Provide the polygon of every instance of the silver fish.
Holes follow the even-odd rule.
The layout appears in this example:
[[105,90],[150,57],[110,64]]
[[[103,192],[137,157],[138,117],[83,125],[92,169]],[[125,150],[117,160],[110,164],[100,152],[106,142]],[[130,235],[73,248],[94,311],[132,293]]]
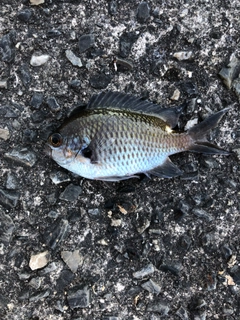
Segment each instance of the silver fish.
[[167,178],[171,178],[182,174],[179,168],[172,163],[168,156],[185,151],[190,151],[211,154],[221,154],[228,155],[229,153],[206,141],[206,134],[218,124],[222,117],[229,109],[224,109],[210,116],[202,122],[183,133],[174,132],[172,129],[176,126],[183,107],[167,108],[162,109],[157,105],[129,95],[115,92],[109,92],[100,94],[92,98],[85,109],[72,116],[59,128],[58,132],[51,135],[47,141],[50,148],[50,156],[62,167],[85,178],[109,181],[117,181],[134,177],[139,173]]

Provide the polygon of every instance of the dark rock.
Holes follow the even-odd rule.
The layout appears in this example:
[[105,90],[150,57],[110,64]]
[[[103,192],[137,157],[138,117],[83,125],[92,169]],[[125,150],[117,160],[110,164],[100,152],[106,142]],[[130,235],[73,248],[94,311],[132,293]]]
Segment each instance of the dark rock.
[[70,87],[75,90],[79,90],[81,85],[81,81],[76,79],[72,80],[71,80],[69,84]]
[[180,273],[183,268],[182,264],[180,262],[176,262],[172,261],[174,262],[167,262],[162,264],[159,269],[165,272],[169,272],[168,271],[172,273],[173,275],[178,276],[179,276]]
[[49,97],[46,102],[52,112],[56,112],[60,110],[60,106],[57,102],[55,98],[56,97]]
[[223,255],[226,260],[229,260],[233,253],[230,247],[226,244],[221,247],[221,251]]
[[30,105],[35,109],[39,109],[43,101],[44,96],[43,93],[38,92],[34,92],[30,102]]
[[181,84],[181,88],[183,92],[184,91],[189,97],[197,96],[198,94],[198,90],[197,85],[190,81],[186,81],[188,82],[184,82]]
[[15,41],[16,43],[15,37],[16,39],[16,33],[14,29],[7,34],[3,36],[0,40],[0,52],[2,56],[2,61],[7,62],[9,63],[14,61],[15,57]]
[[95,74],[90,77],[90,84],[93,88],[98,89],[105,89],[111,81],[111,76],[103,73],[98,73],[100,74]]
[[33,13],[32,10],[28,9],[22,9],[24,10],[20,10],[17,15],[19,20],[23,22],[28,22],[32,16]]
[[51,38],[55,38],[61,36],[62,34],[63,33],[59,30],[55,29],[50,29],[52,30],[48,30],[47,33],[47,37]]
[[235,283],[235,284],[240,285],[240,266],[237,265],[233,266],[230,270],[230,275],[232,276]]
[[77,185],[69,184],[61,194],[59,198],[66,201],[73,202],[77,200],[79,196],[82,192],[82,188],[79,186],[75,186]]
[[59,277],[56,282],[56,288],[58,292],[60,291],[64,291],[67,286],[72,282],[75,277],[74,273],[73,273],[69,270],[62,270]]
[[154,281],[150,279],[151,280],[149,280],[141,285],[141,287],[151,293],[155,294],[159,294],[161,290],[161,287],[156,283]]
[[84,34],[86,35],[82,35],[79,40],[79,49],[80,53],[82,53],[90,48],[94,45],[95,41],[95,36],[92,34]]
[[36,111],[31,114],[31,118],[33,123],[39,123],[44,121],[47,117],[47,112],[46,112],[42,110],[38,110],[40,111]]
[[31,144],[32,142],[36,142],[37,140],[37,132],[33,130],[29,129],[25,129],[23,132],[22,140],[24,144]]
[[86,308],[89,306],[90,302],[90,291],[87,286],[83,288],[81,287],[76,287],[72,289],[68,293],[67,297],[68,303],[71,309],[80,308]]
[[190,237],[186,235],[184,235],[180,238],[179,243],[179,250],[186,252],[188,251],[192,243],[192,241]]
[[238,76],[240,72],[240,61],[234,54],[233,56],[227,67],[222,68],[220,72],[219,73],[220,76],[227,87],[229,90],[232,86],[233,80],[235,80]]
[[186,310],[186,308],[185,310],[182,306],[177,310],[176,314],[179,318],[183,320],[187,320],[189,319],[188,314]]
[[13,208],[17,206],[18,201],[20,197],[20,194],[18,192],[11,190],[5,190],[0,188],[0,204],[8,208]]
[[140,3],[137,9],[137,20],[141,23],[142,23],[146,22],[149,17],[150,17],[150,10],[149,6],[147,2],[144,1]]
[[22,82],[25,87],[28,87],[31,82],[32,79],[30,74],[28,66],[25,64],[23,64],[19,69],[19,71],[18,69],[19,76]]
[[20,114],[19,110],[18,110],[11,105],[3,105],[1,106],[0,107],[0,116],[6,118],[17,118]]
[[34,293],[34,294],[29,297],[29,301],[32,302],[36,302],[45,298],[49,296],[51,292],[50,291],[49,289],[42,291]]
[[15,226],[10,216],[4,213],[0,206],[0,243],[2,243],[7,246],[10,243]]
[[24,165],[29,167],[33,167],[35,164],[37,160],[36,154],[32,151],[30,151],[26,148],[17,148],[5,154],[5,158],[9,159],[15,162],[21,164],[19,165]]
[[123,33],[120,38],[119,53],[121,57],[125,58],[130,54],[132,46],[137,39],[138,39],[138,35],[134,32],[128,32],[124,33]]
[[215,274],[210,274],[208,275],[207,276],[207,289],[208,291],[212,291],[216,289],[217,283],[217,279]]
[[195,208],[192,210],[193,214],[202,219],[204,219],[209,222],[213,220],[213,217],[208,213],[204,210],[200,208]]
[[63,240],[68,236],[69,230],[69,224],[67,220],[63,219],[58,219],[52,223],[49,227],[47,227],[43,235],[43,242],[54,250],[58,246],[60,246]]
[[110,15],[116,15],[118,11],[118,6],[117,1],[113,0],[111,0],[108,4],[108,11]]
[[161,315],[164,316],[168,315],[168,313],[170,309],[167,302],[163,300],[159,299],[159,300],[155,302],[148,305],[146,311],[149,312],[157,312]]

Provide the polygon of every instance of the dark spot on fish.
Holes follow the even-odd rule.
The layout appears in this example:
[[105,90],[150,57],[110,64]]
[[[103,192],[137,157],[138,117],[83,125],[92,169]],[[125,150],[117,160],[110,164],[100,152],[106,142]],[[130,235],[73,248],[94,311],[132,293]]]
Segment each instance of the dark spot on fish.
[[91,159],[92,155],[92,150],[88,147],[86,147],[86,148],[82,150],[82,155],[86,158],[87,158]]
[[123,149],[126,154],[127,151],[126,146],[123,146]]

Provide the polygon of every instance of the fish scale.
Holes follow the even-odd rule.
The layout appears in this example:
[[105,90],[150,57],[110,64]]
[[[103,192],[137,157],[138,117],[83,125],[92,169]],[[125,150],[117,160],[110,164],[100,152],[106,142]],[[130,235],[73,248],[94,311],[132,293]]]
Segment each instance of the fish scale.
[[[59,165],[75,173],[87,178],[114,181],[130,178],[141,172],[162,177],[173,177],[181,174],[180,170],[174,165],[168,157],[175,153],[190,150],[196,152],[202,152],[214,154],[227,154],[229,153],[206,141],[205,137],[209,130],[215,127],[227,110],[227,108],[211,116],[198,125],[183,133],[175,132],[171,130],[177,123],[181,111],[180,107],[159,109],[157,115],[157,106],[147,101],[143,102],[136,98],[122,94],[109,92],[95,97],[89,104],[86,110],[82,110],[71,117],[59,128],[58,132],[49,137],[48,144],[51,149],[50,155]],[[155,113],[144,114],[143,107]],[[130,109],[121,109],[121,102]]]

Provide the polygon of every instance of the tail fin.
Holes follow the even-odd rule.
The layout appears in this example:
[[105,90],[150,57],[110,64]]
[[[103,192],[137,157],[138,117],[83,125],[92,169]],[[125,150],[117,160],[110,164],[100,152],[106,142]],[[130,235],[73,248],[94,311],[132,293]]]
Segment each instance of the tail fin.
[[191,128],[190,128],[188,132],[191,137],[193,141],[193,144],[189,147],[189,151],[202,153],[209,154],[217,154],[228,155],[231,153],[229,152],[224,150],[206,141],[206,136],[210,130],[216,127],[224,115],[230,108],[226,108],[214,114],[209,116],[209,117],[200,123]]

